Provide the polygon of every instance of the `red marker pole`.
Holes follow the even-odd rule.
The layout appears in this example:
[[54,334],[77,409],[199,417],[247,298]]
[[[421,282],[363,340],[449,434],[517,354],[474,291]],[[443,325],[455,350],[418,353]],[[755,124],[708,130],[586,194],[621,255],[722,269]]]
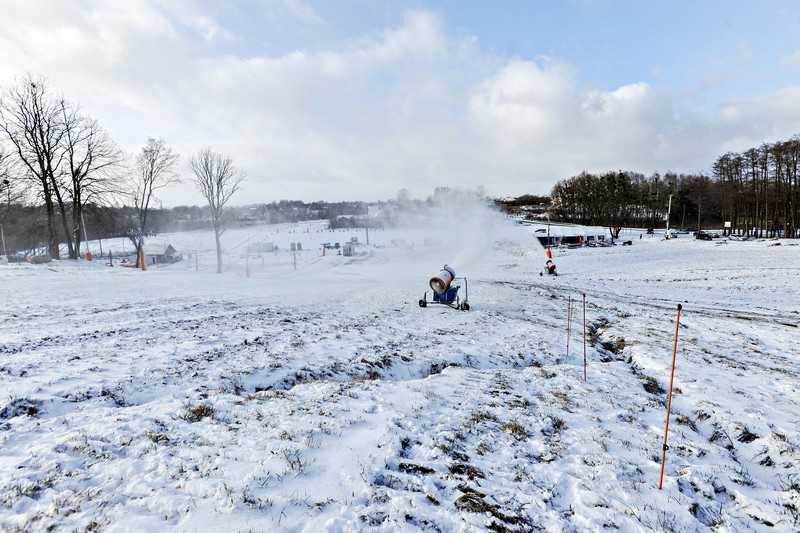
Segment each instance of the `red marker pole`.
[[584,292],[583,297],[583,331],[584,365],[584,381],[587,381],[587,358],[586,335],[586,296]]
[[666,452],[668,448],[667,443],[668,432],[671,404],[676,357],[678,336],[679,330],[680,317],[682,306],[678,303],[677,310],[677,315],[674,340],[672,364],[668,395],[667,411],[664,435],[662,453],[662,458],[659,485],[659,490],[662,489]]

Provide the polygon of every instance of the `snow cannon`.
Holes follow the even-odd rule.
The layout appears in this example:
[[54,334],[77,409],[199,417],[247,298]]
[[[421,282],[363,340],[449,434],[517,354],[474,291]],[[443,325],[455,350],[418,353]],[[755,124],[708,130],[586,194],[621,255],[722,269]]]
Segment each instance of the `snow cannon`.
[[455,271],[450,267],[445,264],[441,271],[430,279],[429,284],[434,293],[441,295],[447,291],[455,277]]
[[[426,291],[423,298],[419,300],[419,306],[423,308],[427,307],[428,303],[433,303],[446,305],[451,308],[465,311],[469,310],[467,283],[467,278],[456,278],[454,270],[450,267],[445,265],[438,274],[429,279],[429,286],[432,291],[432,300],[428,301],[428,292]],[[458,280],[464,283],[464,300],[462,302],[459,296],[460,284],[454,284]]]

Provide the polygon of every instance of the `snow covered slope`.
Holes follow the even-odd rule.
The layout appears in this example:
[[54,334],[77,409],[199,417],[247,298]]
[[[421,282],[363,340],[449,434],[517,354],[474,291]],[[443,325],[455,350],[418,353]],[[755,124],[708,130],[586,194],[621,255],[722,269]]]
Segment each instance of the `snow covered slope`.
[[[800,526],[800,456],[798,351],[800,248],[789,241],[711,242],[632,235],[634,245],[553,251],[560,276],[539,276],[545,253],[526,229],[487,215],[474,225],[370,232],[370,242],[353,258],[320,251],[321,242],[365,241],[364,231],[329,232],[316,225],[291,225],[226,232],[224,273],[216,275],[211,233],[159,235],[192,259],[146,272],[85,262],[0,266],[0,525],[4,530],[203,531],[472,531],[717,530],[734,531],[796,531]],[[430,278],[446,262],[468,280],[470,312],[419,304]],[[658,488],[677,306],[682,309],[663,491]],[[244,255],[248,242],[274,241],[277,253]],[[584,377],[584,294],[586,299],[586,381]],[[288,253],[290,242],[302,242],[303,252]]]

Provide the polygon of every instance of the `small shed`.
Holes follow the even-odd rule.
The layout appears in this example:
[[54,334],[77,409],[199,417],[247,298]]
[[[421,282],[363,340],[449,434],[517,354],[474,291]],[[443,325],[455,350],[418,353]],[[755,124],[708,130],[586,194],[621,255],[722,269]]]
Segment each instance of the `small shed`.
[[182,256],[171,244],[165,243],[149,243],[145,245],[145,265],[170,264],[183,260]]
[[256,242],[248,245],[247,249],[248,253],[258,253],[271,252],[275,250],[275,245],[271,242]]

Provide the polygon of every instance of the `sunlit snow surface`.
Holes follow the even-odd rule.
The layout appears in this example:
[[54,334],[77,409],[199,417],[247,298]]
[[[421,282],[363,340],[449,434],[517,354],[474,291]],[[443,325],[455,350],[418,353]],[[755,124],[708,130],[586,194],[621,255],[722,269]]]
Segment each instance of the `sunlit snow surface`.
[[[187,256],[182,263],[141,271],[99,261],[0,266],[0,526],[3,530],[206,531],[469,531],[484,529],[507,531],[691,531],[715,528],[724,531],[796,531],[800,526],[799,334],[800,248],[790,241],[701,241],[626,233],[633,245],[553,251],[560,276],[539,276],[546,257],[529,229],[489,216],[451,225],[432,219],[420,226],[372,232],[354,258],[321,251],[320,243],[366,239],[364,230],[327,231],[315,223],[230,230],[223,235],[224,273],[215,274],[213,236],[207,232],[159,235]],[[467,313],[436,304],[419,307],[429,280],[446,263],[454,268],[471,307]],[[658,489],[678,303],[682,304],[663,490]],[[248,244],[273,241],[280,251],[244,256]],[[104,240],[104,254],[131,244]],[[586,301],[586,381],[584,377],[584,294]],[[291,242],[303,244],[301,253],[288,252]]]

